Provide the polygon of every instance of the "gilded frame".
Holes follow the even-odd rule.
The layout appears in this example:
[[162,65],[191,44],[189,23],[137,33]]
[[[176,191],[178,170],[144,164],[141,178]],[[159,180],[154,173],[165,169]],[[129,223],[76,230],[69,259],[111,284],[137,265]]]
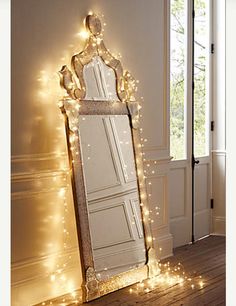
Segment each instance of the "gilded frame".
[[[60,84],[66,91],[68,95],[61,99],[59,105],[65,120],[66,135],[68,151],[69,161],[72,174],[71,178],[77,229],[83,278],[82,291],[83,295],[82,298],[84,302],[92,300],[106,294],[137,282],[147,278],[154,277],[160,273],[155,253],[149,220],[149,212],[142,158],[142,150],[139,131],[139,104],[135,99],[134,95],[135,89],[135,81],[128,71],[124,72],[120,61],[114,58],[106,48],[102,38],[101,23],[99,19],[96,15],[88,15],[85,20],[86,27],[89,32],[89,37],[86,45],[83,51],[77,54],[72,57],[72,63],[73,73],[64,65],[60,72]],[[133,145],[135,157],[135,162],[137,177],[143,224],[147,260],[144,266],[118,274],[105,281],[99,281],[96,277],[94,266],[89,224],[82,158],[80,143],[79,120],[79,115],[127,115],[130,122]],[[91,61],[95,55],[100,56],[107,66],[111,67],[114,71],[116,76],[116,87],[119,101],[93,101],[84,99],[86,93],[85,82],[83,78],[83,67]],[[75,82],[75,78],[78,78],[80,86]]]

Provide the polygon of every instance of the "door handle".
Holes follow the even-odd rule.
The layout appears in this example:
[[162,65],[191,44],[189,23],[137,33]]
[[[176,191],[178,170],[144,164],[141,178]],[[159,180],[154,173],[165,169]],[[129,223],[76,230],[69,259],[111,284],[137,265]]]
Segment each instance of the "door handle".
[[196,159],[195,158],[193,154],[192,157],[192,168],[194,168],[197,163],[198,165],[200,161]]

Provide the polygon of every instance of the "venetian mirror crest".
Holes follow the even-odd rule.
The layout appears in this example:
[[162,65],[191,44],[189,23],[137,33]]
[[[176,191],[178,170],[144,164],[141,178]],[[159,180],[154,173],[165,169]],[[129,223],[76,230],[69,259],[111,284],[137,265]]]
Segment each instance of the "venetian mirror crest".
[[72,171],[72,183],[76,221],[83,276],[83,300],[88,301],[118,289],[158,274],[159,270],[155,254],[149,221],[149,214],[142,160],[142,155],[139,132],[139,105],[134,96],[136,86],[135,81],[128,71],[124,71],[120,62],[107,50],[103,41],[101,22],[96,15],[88,15],[85,20],[86,27],[89,34],[85,48],[79,53],[73,56],[71,61],[72,69],[64,65],[60,71],[61,85],[67,93],[60,102],[60,107],[65,119],[66,133],[69,159]]

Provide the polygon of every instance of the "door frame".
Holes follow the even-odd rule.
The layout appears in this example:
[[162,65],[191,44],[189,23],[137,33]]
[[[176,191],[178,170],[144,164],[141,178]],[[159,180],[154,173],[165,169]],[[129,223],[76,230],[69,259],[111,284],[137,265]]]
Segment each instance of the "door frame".
[[[170,171],[175,169],[184,169],[185,177],[184,188],[185,212],[186,222],[185,220],[186,225],[189,229],[189,232],[185,238],[186,243],[192,243],[195,239],[195,229],[193,232],[193,227],[197,227],[195,225],[196,212],[193,213],[195,206],[193,202],[193,193],[195,188],[194,184],[195,179],[193,179],[192,170],[193,137],[194,130],[193,123],[194,118],[193,109],[193,101],[194,97],[193,84],[193,77],[194,69],[193,71],[194,47],[193,37],[194,25],[194,14],[193,10],[194,6],[194,0],[185,0],[187,11],[186,32],[185,41],[186,51],[185,56],[186,60],[185,71],[185,103],[184,116],[185,120],[184,124],[185,132],[185,141],[186,159],[174,160],[170,162]],[[209,208],[210,206],[210,199],[212,196],[212,158],[211,154],[212,142],[212,133],[210,129],[210,124],[212,120],[212,88],[213,84],[212,80],[213,70],[213,57],[209,52],[208,61],[208,73],[207,111],[208,120],[209,126],[207,135],[208,147],[208,155],[201,157],[195,157],[200,161],[201,165],[208,164],[209,177],[208,179],[208,188]],[[208,40],[209,44],[209,49],[213,38],[213,1],[209,0],[209,36]],[[209,223],[209,233],[212,232],[212,210],[211,210]],[[183,245],[178,243],[177,243],[177,245]],[[172,233],[173,237],[174,233]]]

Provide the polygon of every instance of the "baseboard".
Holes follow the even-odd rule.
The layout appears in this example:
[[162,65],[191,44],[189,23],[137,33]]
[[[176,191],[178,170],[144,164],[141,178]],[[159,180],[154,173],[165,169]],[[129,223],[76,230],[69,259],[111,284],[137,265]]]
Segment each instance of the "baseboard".
[[226,233],[226,222],[225,217],[218,216],[214,216],[213,219],[213,234],[218,235],[225,235]]

